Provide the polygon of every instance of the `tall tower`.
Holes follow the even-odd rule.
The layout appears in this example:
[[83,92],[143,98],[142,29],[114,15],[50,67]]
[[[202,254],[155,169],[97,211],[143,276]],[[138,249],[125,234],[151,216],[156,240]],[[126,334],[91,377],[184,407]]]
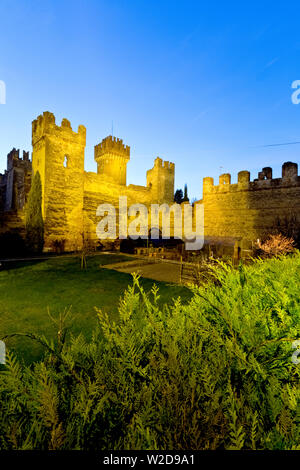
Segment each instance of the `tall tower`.
[[32,159],[33,174],[39,170],[42,184],[42,210],[45,226],[45,248],[50,247],[55,240],[66,241],[64,249],[69,250],[79,249],[82,244],[83,223],[82,219],[83,207],[84,154],[86,139],[86,130],[84,126],[80,125],[77,132],[73,131],[70,122],[66,119],[62,120],[61,126],[56,125],[54,115],[49,112],[45,112],[32,122],[32,144],[33,148]]
[[31,184],[31,172],[32,168],[30,159],[29,158],[29,152],[23,151],[23,159],[20,155],[20,151],[13,148],[11,152],[7,156],[7,169],[3,179],[5,182],[5,194],[4,198],[5,202],[4,208],[6,211],[22,209],[24,207]]
[[120,185],[126,185],[126,179],[127,163],[130,158],[130,147],[123,144],[123,140],[108,135],[102,142],[95,146],[95,160],[97,163],[97,173],[109,178],[110,181]]
[[165,202],[170,204],[174,202],[174,181],[175,167],[174,163],[167,161],[163,161],[161,158],[157,157],[154,162],[153,168],[147,171],[147,186],[151,188],[153,202],[158,203],[163,203]]

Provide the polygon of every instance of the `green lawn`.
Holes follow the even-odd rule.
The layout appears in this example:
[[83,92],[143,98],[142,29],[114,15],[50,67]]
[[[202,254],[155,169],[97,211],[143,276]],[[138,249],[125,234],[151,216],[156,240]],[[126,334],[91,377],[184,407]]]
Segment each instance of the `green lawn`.
[[[48,307],[52,316],[56,316],[66,308],[71,307],[72,326],[71,330],[75,335],[82,331],[88,338],[97,321],[95,306],[109,313],[112,319],[117,320],[119,299],[132,279],[131,275],[106,269],[101,269],[101,265],[109,264],[129,259],[124,255],[99,254],[89,258],[86,270],[81,270],[79,258],[75,257],[61,257],[38,261],[25,261],[6,264],[0,272],[0,337],[11,333],[24,332],[43,334],[49,338],[56,336],[56,330],[47,313]],[[43,352],[40,346],[27,338],[15,337],[6,341],[7,347],[15,352],[19,358],[29,363],[40,358]],[[160,302],[165,303],[169,302],[171,298],[180,296],[184,300],[189,300],[191,296],[190,290],[184,287],[142,278],[141,283],[146,290],[150,290],[154,282],[160,287]]]

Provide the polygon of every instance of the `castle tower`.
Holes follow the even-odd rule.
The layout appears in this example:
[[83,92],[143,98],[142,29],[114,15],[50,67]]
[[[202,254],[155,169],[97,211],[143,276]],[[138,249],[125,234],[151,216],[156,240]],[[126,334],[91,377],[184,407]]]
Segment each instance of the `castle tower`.
[[151,188],[152,197],[154,203],[161,203],[165,202],[170,204],[174,202],[174,179],[175,167],[174,163],[168,161],[164,161],[160,158],[158,156],[155,160],[153,168],[147,171],[147,186]]
[[31,179],[31,162],[29,158],[29,152],[23,151],[23,157],[20,157],[20,151],[13,148],[11,152],[7,156],[7,168],[3,180],[3,185],[5,185],[5,191],[4,198],[5,202],[4,207],[4,211],[17,210],[21,209],[24,207],[30,187]]
[[75,250],[80,248],[82,244],[83,223],[82,219],[83,207],[84,153],[86,138],[86,130],[84,126],[80,125],[77,133],[73,131],[70,122],[66,119],[62,120],[61,126],[56,125],[54,115],[49,112],[45,112],[32,122],[32,144],[33,148],[32,161],[33,174],[39,170],[42,184],[42,209],[45,226],[45,249],[50,248],[57,240],[63,244],[66,239],[65,250]]
[[112,182],[121,185],[126,185],[126,179],[127,163],[130,158],[130,147],[123,144],[123,140],[108,135],[102,142],[95,146],[95,160],[97,163],[97,173],[107,177]]

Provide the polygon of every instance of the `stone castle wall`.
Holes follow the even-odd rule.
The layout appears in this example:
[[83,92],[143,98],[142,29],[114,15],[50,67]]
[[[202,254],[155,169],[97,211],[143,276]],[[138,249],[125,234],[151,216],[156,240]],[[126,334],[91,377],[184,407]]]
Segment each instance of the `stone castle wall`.
[[[32,174],[39,170],[41,176],[43,196],[42,208],[45,226],[45,247],[50,250],[54,241],[65,241],[65,250],[79,250],[87,237],[97,244],[96,227],[99,220],[96,214],[97,207],[103,203],[109,203],[118,208],[119,196],[127,196],[128,206],[135,203],[142,203],[148,207],[152,204],[173,204],[175,164],[156,158],[152,169],[148,170],[146,176],[146,186],[126,184],[126,170],[130,155],[130,147],[123,144],[123,140],[110,136],[106,137],[101,143],[95,146],[95,159],[97,166],[97,172],[84,172],[84,156],[86,140],[86,128],[81,125],[75,133],[67,119],[63,119],[60,126],[56,124],[54,114],[45,112],[32,122],[32,165],[28,153],[24,151],[21,159],[18,150],[14,149],[8,154],[7,169],[0,177],[0,194],[1,230],[16,229],[24,230],[24,208],[31,183]],[[213,178],[207,177],[203,179],[203,199],[195,204],[204,204],[204,222],[206,239],[255,240],[271,233],[279,224],[283,226],[288,220],[294,219],[300,228],[300,179],[296,163],[287,162],[282,167],[282,178],[272,178],[272,168],[265,167],[252,182],[251,180],[249,171],[239,171],[237,184],[231,184],[231,174],[224,174],[219,177],[219,185],[214,185]]]
[[99,204],[107,203],[113,205],[117,210],[118,215],[119,196],[126,196],[128,204],[141,203],[149,206],[152,201],[152,195],[150,187],[147,187],[135,185],[121,186],[111,182],[101,175],[91,172],[84,172],[84,198],[83,202],[85,231],[89,233],[89,238],[97,242],[96,233],[96,226],[99,221],[99,217],[96,216],[96,211]]
[[79,126],[77,133],[73,131],[68,120],[63,119],[61,126],[56,125],[54,114],[45,112],[32,123],[32,142],[33,148],[32,161],[33,173],[39,171],[41,176],[43,192],[43,213],[45,225],[45,246],[50,248],[54,240],[66,240],[65,250],[81,249],[83,239],[90,238],[96,243],[96,226],[98,222],[96,214],[97,207],[103,203],[109,203],[118,208],[119,196],[127,196],[129,205],[136,203],[142,203],[148,206],[152,203],[164,202],[169,204],[173,202],[174,190],[174,163],[164,162],[158,157],[155,161],[154,166],[147,174],[147,186],[126,185],[126,168],[130,155],[130,147],[123,145],[123,141],[109,136],[99,144],[95,146],[95,160],[97,164],[97,173],[84,171],[84,156],[86,131],[84,126]]
[[298,174],[298,168],[296,163],[287,162],[282,165],[282,178],[272,179],[272,169],[268,167],[263,169],[254,181],[250,181],[250,173],[246,171],[238,172],[238,184],[231,184],[231,174],[224,174],[219,177],[219,185],[214,185],[213,178],[207,177],[203,179],[203,200],[198,202],[204,204],[205,237],[223,237],[244,238],[248,240],[255,240],[271,233],[279,224],[284,225],[290,218],[297,218],[300,226],[300,178]]
[[32,144],[33,148],[32,161],[33,174],[38,170],[41,176],[43,196],[42,201],[42,209],[45,227],[45,244],[46,248],[55,240],[66,240],[66,250],[75,249],[81,245],[83,228],[82,220],[83,212],[84,170],[84,154],[86,138],[86,131],[84,126],[79,126],[78,132],[73,132],[69,120],[63,119],[60,127],[56,125],[54,114],[46,112],[32,123]]
[[31,162],[29,158],[29,152],[22,151],[24,156],[20,157],[20,151],[13,148],[11,152],[7,156],[7,169],[3,175],[0,175],[0,210],[4,211],[21,210],[24,208],[29,190],[30,190],[32,169]]

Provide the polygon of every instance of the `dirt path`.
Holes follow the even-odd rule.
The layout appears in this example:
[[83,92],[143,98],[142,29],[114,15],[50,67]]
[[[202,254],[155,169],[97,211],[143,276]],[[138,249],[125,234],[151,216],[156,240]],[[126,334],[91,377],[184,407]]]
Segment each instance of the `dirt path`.
[[167,282],[174,283],[180,283],[180,264],[175,263],[155,262],[148,261],[142,260],[133,260],[135,261],[125,262],[108,265],[103,266],[103,268],[114,269],[121,272],[130,273],[136,272],[140,275],[145,278],[149,278],[154,280]]

